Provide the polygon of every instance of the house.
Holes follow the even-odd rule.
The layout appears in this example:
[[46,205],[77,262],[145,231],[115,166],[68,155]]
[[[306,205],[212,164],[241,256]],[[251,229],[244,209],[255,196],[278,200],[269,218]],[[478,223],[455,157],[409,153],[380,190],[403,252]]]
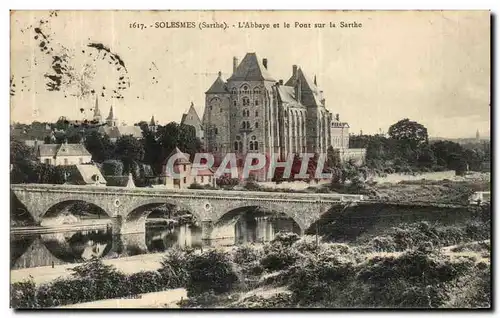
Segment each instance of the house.
[[120,137],[125,136],[131,136],[137,139],[142,139],[143,137],[141,128],[137,126],[102,126],[99,128],[99,132],[108,136],[112,142],[116,142]]
[[87,150],[83,144],[69,144],[66,142],[62,144],[42,144],[37,146],[36,152],[36,156],[39,161],[43,163],[54,165],[74,165],[87,163],[91,162],[92,156]]
[[66,184],[84,185],[105,186],[107,183],[105,179],[98,168],[98,167],[92,164],[88,164],[86,165],[75,165],[75,169],[74,169],[68,173]]
[[[189,154],[184,153],[176,147],[163,163],[162,170],[162,174],[164,178],[164,184],[167,188],[182,189],[188,188],[190,186],[194,183],[201,185],[215,185],[215,179],[213,170],[209,169],[202,169],[197,171],[196,176],[192,175],[192,164],[189,159]],[[178,157],[172,165],[172,167],[168,167],[168,160],[175,155]],[[174,176],[174,174],[178,174],[178,176]]]

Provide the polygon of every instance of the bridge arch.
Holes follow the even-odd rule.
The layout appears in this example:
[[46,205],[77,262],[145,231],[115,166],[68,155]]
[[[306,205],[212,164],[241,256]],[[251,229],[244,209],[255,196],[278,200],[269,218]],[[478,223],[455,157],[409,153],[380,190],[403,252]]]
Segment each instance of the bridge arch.
[[166,198],[144,198],[127,206],[127,210],[123,214],[124,219],[128,221],[135,221],[139,219],[145,219],[151,213],[150,209],[161,206],[166,204],[175,206],[182,210],[186,211],[192,214],[196,221],[200,221],[200,216],[196,212],[196,211],[193,207],[178,200]]
[[53,201],[42,208],[41,213],[38,217],[39,220],[43,220],[43,218],[56,216],[63,211],[72,205],[79,203],[83,203],[91,205],[96,207],[100,209],[108,217],[112,217],[111,213],[102,203],[97,200],[93,200],[89,198],[85,198],[79,199],[80,198],[65,199],[57,201]]
[[273,202],[265,201],[261,202],[231,201],[227,203],[225,209],[213,219],[214,224],[218,224],[219,222],[224,220],[225,216],[235,212],[244,208],[256,208],[260,209],[264,211],[275,212],[285,215],[292,219],[300,228],[300,229],[305,231],[306,227],[302,220],[290,209],[285,206],[287,205],[278,204]]

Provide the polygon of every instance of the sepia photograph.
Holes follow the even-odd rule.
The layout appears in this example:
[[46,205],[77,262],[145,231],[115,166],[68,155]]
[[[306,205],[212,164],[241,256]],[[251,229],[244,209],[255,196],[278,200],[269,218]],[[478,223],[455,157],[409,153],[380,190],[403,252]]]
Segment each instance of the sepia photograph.
[[266,309],[492,309],[491,241],[491,53],[492,13],[486,10],[400,11],[320,11],[10,10],[10,307],[14,309]]

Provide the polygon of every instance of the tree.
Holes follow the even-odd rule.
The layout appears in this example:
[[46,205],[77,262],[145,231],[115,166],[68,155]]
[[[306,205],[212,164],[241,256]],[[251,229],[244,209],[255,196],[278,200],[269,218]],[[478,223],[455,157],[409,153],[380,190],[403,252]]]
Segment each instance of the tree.
[[432,144],[431,148],[436,158],[436,161],[438,165],[449,169],[453,169],[460,164],[457,163],[457,159],[464,156],[464,150],[460,144],[450,141],[444,141],[438,141]]
[[390,127],[388,132],[390,137],[395,140],[397,140],[409,144],[412,150],[416,150],[420,145],[428,143],[428,136],[427,129],[422,125],[417,122],[407,119],[403,119],[394,124]]
[[173,150],[177,147],[182,151],[189,154],[192,161],[194,154],[201,150],[201,142],[196,136],[196,132],[194,127],[189,125],[180,125],[175,122],[171,122],[165,126],[158,128],[157,136],[162,149],[161,160],[165,159]]
[[122,162],[118,160],[107,160],[103,162],[102,167],[102,171],[105,176],[122,176],[123,174],[124,167]]
[[133,162],[139,161],[140,163],[144,157],[144,149],[143,145],[140,141],[135,138],[131,136],[122,136],[117,140],[116,144],[115,153],[115,157],[123,162],[124,168],[124,173],[128,173],[131,172]]
[[433,168],[436,164],[436,159],[434,153],[429,145],[425,145],[418,150],[417,155],[417,163],[419,167],[427,168],[429,169]]
[[109,136],[100,134],[98,131],[95,130],[90,132],[86,138],[84,143],[86,148],[92,155],[92,160],[96,162],[104,162],[104,161],[112,158],[114,147],[113,143],[110,141]]
[[12,165],[18,164],[21,162],[25,162],[31,160],[36,160],[33,150],[24,143],[14,138],[11,138],[10,143],[10,160]]

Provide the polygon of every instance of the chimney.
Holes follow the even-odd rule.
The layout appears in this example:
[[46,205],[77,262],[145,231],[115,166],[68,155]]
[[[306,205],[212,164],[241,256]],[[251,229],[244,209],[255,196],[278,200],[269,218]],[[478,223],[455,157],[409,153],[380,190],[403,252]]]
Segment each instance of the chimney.
[[301,84],[300,80],[298,80],[296,81],[295,90],[295,96],[297,101],[300,102],[301,102]]
[[267,69],[268,67],[268,62],[267,58],[263,58],[262,62],[264,67]]
[[337,113],[335,117],[336,121],[339,121],[339,114]]
[[280,79],[279,82],[280,85],[283,85],[283,79]]
[[298,69],[297,65],[293,65],[292,70],[292,74],[293,78],[295,78],[297,74],[297,69]]
[[235,73],[238,66],[238,62],[239,62],[237,57],[233,57],[233,74]]

